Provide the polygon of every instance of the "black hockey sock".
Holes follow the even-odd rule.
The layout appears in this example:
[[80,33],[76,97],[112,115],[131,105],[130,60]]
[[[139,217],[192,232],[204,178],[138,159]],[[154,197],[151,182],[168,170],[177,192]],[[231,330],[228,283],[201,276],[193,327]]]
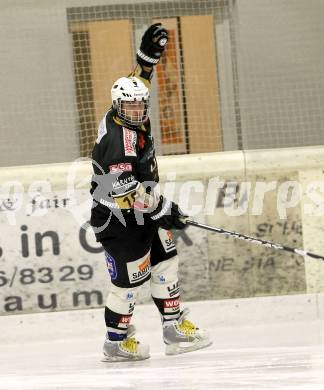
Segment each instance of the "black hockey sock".
[[152,297],[154,301],[155,304],[160,312],[163,325],[166,325],[178,319],[180,315],[180,303],[179,305],[180,297],[178,296],[176,297],[163,299],[159,298]]
[[105,309],[105,321],[107,329],[107,335],[110,341],[120,341],[125,339],[127,335],[127,329],[132,318],[132,314],[122,314],[116,313],[111,310],[106,306]]

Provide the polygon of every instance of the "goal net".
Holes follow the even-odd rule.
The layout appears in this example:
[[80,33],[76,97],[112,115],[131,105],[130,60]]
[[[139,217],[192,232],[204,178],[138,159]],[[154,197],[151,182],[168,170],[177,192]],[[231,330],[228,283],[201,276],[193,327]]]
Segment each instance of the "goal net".
[[107,0],[2,0],[0,6],[1,50],[1,103],[0,166],[35,164],[70,161],[76,158],[89,156],[96,136],[98,123],[111,104],[110,89],[114,80],[129,73],[135,65],[135,55],[144,31],[151,23],[159,21],[169,30],[170,40],[162,60],[156,68],[151,91],[153,132],[158,155],[214,152],[234,150],[313,145],[324,144],[323,120],[324,76],[322,71],[324,63],[323,19],[324,5],[320,0],[308,3],[303,0],[290,1],[250,0],[237,1],[233,0],[132,0],[119,1]]

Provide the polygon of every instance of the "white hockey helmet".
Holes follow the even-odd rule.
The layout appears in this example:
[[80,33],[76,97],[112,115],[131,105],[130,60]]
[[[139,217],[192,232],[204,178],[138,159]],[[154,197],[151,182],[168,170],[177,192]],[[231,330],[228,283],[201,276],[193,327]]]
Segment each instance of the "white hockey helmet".
[[122,77],[115,81],[112,87],[111,92],[113,108],[117,109],[118,116],[126,123],[130,125],[136,126],[140,125],[147,120],[149,113],[149,90],[141,80],[135,77]]

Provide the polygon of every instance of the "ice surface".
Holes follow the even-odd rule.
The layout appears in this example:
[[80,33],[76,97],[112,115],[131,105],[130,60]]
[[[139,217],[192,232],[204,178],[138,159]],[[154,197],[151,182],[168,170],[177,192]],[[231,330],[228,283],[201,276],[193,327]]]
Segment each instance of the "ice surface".
[[232,312],[226,322],[226,307],[233,307],[233,301],[221,305],[217,302],[191,302],[186,305],[191,308],[191,317],[197,323],[210,331],[214,344],[207,349],[177,356],[165,357],[158,314],[153,305],[137,306],[134,318],[138,338],[151,344],[151,359],[142,362],[120,363],[101,363],[101,350],[104,336],[103,309],[53,313],[48,313],[0,317],[0,390],[39,390],[60,389],[64,390],[133,389],[145,390],[176,389],[246,389],[294,389],[324,390],[324,351],[323,334],[324,322],[314,318],[306,318],[302,321],[284,321],[283,317],[276,321],[270,309],[259,303],[256,307],[264,311],[263,315],[268,315],[268,321],[252,320],[251,299],[248,304],[251,309],[246,309],[248,318],[244,319],[244,304],[240,313],[235,319]]

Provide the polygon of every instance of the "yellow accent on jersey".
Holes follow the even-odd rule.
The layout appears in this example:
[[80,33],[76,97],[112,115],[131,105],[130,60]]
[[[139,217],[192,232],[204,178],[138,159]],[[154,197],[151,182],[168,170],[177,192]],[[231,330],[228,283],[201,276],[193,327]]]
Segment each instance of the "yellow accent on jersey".
[[[122,121],[122,119],[115,115],[113,118],[113,119],[116,124],[124,127],[129,128],[129,125],[128,125]],[[137,126],[138,129],[145,132],[147,131],[147,127],[146,129],[145,124],[141,124],[141,126]]]
[[114,201],[115,201],[120,209],[129,209],[133,207],[137,194],[137,190],[135,189],[121,195],[115,196],[113,196]]
[[114,122],[118,125],[125,126],[126,128],[126,125],[120,118],[115,115],[113,118]]

